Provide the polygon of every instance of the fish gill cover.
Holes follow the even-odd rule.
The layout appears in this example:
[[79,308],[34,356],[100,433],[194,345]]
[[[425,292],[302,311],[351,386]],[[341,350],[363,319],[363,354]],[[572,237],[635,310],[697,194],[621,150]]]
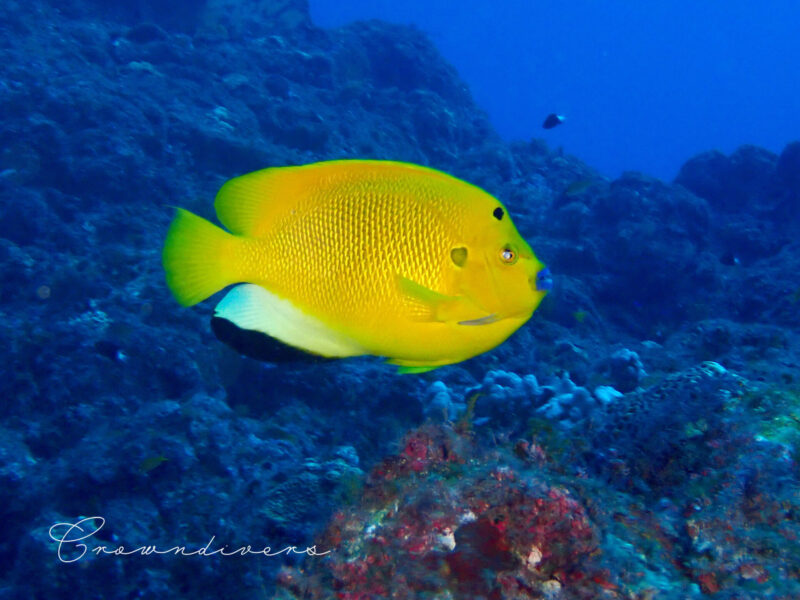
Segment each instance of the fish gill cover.
[[[800,595],[798,465],[800,390],[797,379],[800,246],[800,142],[777,155],[748,145],[729,155],[708,151],[688,161],[673,184],[632,171],[611,182],[578,159],[550,149],[540,140],[503,143],[456,74],[419,30],[372,21],[328,31],[313,26],[305,2],[182,2],[165,11],[159,2],[8,2],[0,3],[0,288],[2,375],[0,379],[0,598],[145,597],[412,598],[792,598]],[[344,158],[391,159],[430,166],[480,186],[503,203],[521,234],[552,271],[555,284],[532,320],[505,343],[482,356],[420,376],[400,377],[376,359],[265,364],[245,359],[216,342],[208,322],[211,308],[181,309],[169,295],[160,261],[161,244],[177,203],[209,219],[212,195],[230,178],[261,168]],[[221,555],[247,545],[276,554]],[[121,546],[147,556],[108,555]],[[73,541],[81,524],[87,553]]]

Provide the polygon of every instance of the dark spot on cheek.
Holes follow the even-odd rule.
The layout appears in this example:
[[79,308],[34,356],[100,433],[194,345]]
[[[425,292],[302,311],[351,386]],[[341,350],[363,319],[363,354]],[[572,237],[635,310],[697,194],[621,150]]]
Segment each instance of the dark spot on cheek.
[[503,209],[500,207],[496,207],[493,212],[493,216],[498,220],[502,220],[504,213]]
[[451,250],[451,258],[454,264],[459,267],[463,267],[467,260],[468,252],[466,247],[456,247]]

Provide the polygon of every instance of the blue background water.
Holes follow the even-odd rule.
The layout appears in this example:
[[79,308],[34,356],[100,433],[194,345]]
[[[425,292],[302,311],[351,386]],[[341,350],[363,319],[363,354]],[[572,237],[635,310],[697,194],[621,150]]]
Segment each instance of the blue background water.
[[[507,140],[544,136],[613,178],[625,170],[638,170],[671,180],[686,157],[702,149],[718,149],[727,153],[744,143],[754,143],[778,153],[800,130],[800,72],[786,67],[800,64],[800,3],[784,0],[761,3],[738,0],[635,2],[627,0],[551,2],[466,0],[457,2],[449,0],[311,0],[312,19],[321,26],[337,26],[354,20],[372,18],[415,24],[427,32],[469,85],[479,105],[488,111],[495,127]],[[541,122],[550,112],[564,113],[569,120],[566,125],[543,134]]]
[[[327,598],[344,589],[357,598],[380,597],[525,598],[620,598],[800,598],[800,153],[797,127],[787,116],[795,58],[788,48],[789,11],[745,19],[743,10],[688,20],[688,5],[676,2],[647,9],[662,24],[658,36],[635,25],[636,14],[552,12],[523,25],[485,7],[431,27],[433,40],[418,29],[376,21],[323,30],[313,23],[306,0],[182,0],[165,9],[162,0],[5,0],[0,3],[0,436],[0,600],[182,598]],[[209,323],[217,297],[191,307],[180,307],[166,286],[160,253],[176,205],[214,220],[214,195],[229,178],[268,166],[294,165],[350,157],[402,160],[429,165],[480,186],[502,200],[519,231],[553,273],[554,288],[527,324],[490,353],[418,376],[400,376],[379,357],[313,362],[264,363],[242,357],[216,340]],[[336,549],[329,559],[306,557],[91,556],[77,566],[59,563],[49,527],[101,515],[108,524],[91,540],[108,548],[214,544]],[[501,62],[508,84],[461,80],[439,49],[458,62],[446,37],[458,31],[476,66],[493,64],[500,42],[516,53]],[[676,44],[678,28],[700,39],[719,20],[728,24],[714,53]],[[683,166],[674,183],[653,177],[667,148]],[[530,124],[510,132],[493,107],[524,99],[522,84],[533,96],[518,113],[507,109],[506,122]],[[545,114],[557,109],[569,114],[569,123],[550,132],[539,128]],[[634,171],[610,181],[596,175],[611,163]],[[476,95],[506,135],[529,139],[505,143],[471,94]],[[612,75],[594,65],[604,48],[614,57]],[[696,100],[715,107],[696,125]],[[717,90],[703,71],[729,73]],[[768,18],[782,27],[782,34],[752,24]],[[378,243],[362,259],[397,249]],[[773,95],[769,113],[754,105]],[[528,52],[510,29],[527,34]],[[479,37],[464,28],[480,22]]]

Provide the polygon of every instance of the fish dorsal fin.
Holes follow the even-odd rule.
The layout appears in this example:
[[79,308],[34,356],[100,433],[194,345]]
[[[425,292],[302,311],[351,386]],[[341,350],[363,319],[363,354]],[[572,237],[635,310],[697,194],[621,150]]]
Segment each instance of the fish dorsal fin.
[[281,213],[285,214],[289,207],[297,208],[297,201],[307,198],[322,186],[341,180],[359,180],[363,178],[395,178],[412,173],[457,184],[464,187],[479,189],[445,173],[430,168],[403,162],[347,159],[296,166],[267,168],[237,177],[226,182],[219,191],[215,200],[215,209],[219,220],[230,232],[240,235],[257,236],[271,226],[272,221]]
[[326,357],[342,357],[363,355],[369,352],[347,336],[334,330],[318,319],[305,313],[290,302],[255,284],[242,284],[233,288],[216,307],[214,316],[229,321],[241,329],[263,333],[283,343],[306,352]]
[[226,182],[218,192],[215,199],[215,208],[218,219],[230,232],[239,235],[253,236],[258,234],[260,229],[269,224],[273,215],[295,197],[299,191],[291,189],[299,183],[298,178],[291,176],[296,173],[297,167],[279,167],[264,169],[234,178]]

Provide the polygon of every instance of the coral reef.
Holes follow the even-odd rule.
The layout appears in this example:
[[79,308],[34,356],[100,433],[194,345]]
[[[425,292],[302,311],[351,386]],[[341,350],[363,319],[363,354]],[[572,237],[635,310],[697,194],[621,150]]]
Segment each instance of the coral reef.
[[305,572],[285,570],[278,578],[286,593],[276,597],[324,598],[333,590],[339,598],[386,597],[409,598],[432,597],[469,598],[605,598],[604,590],[616,587],[596,564],[598,537],[584,507],[566,488],[548,483],[528,471],[511,469],[506,462],[479,452],[469,440],[440,427],[426,427],[410,433],[401,453],[382,462],[371,472],[359,505],[337,513],[321,538],[322,546],[338,549],[329,559],[311,564]]
[[408,433],[399,452],[376,465],[356,503],[336,512],[317,543],[337,550],[323,559],[281,571],[276,599],[325,598],[333,591],[340,598],[386,597],[511,598],[699,598],[710,593],[722,598],[756,597],[791,598],[800,592],[800,575],[794,557],[800,528],[800,487],[797,483],[798,466],[788,445],[766,439],[743,411],[745,405],[771,403],[771,395],[716,364],[710,362],[676,374],[657,385],[609,404],[608,426],[594,436],[593,447],[579,469],[578,447],[537,437],[486,446],[469,430],[429,425]]

